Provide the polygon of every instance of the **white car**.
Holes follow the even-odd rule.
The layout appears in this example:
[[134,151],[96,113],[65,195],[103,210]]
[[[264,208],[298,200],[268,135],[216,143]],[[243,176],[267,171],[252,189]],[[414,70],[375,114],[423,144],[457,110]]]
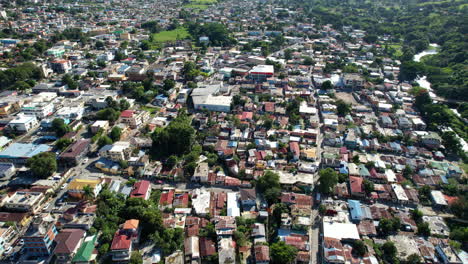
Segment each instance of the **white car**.
[[82,164],[86,164],[89,160],[88,158],[84,158]]
[[9,247],[5,250],[3,254],[6,255],[7,255],[11,252],[13,248],[11,246]]

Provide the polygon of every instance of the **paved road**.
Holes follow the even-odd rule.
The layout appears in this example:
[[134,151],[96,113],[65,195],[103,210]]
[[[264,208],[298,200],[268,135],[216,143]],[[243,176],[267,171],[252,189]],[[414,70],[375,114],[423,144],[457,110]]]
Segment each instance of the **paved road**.
[[309,230],[309,234],[310,254],[310,263],[313,264],[319,263],[319,236],[320,218],[318,215],[318,211],[317,209],[313,209],[311,214],[312,226]]

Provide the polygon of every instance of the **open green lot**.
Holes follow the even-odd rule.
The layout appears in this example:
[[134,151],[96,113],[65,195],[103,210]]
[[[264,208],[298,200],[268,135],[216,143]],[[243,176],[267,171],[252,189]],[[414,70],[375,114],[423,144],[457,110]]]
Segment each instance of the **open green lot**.
[[167,31],[163,31],[152,35],[153,42],[159,43],[180,40],[188,38],[190,35],[186,28],[181,27],[173,30]]
[[204,10],[208,8],[210,5],[218,3],[217,2],[217,0],[193,0],[188,4],[184,5],[184,7],[192,9]]

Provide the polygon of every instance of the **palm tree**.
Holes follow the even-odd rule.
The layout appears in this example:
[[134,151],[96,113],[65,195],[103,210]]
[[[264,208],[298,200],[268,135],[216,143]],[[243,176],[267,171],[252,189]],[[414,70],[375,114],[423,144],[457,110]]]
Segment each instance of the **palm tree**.
[[83,198],[86,200],[90,200],[94,198],[94,190],[91,186],[87,185],[83,187]]

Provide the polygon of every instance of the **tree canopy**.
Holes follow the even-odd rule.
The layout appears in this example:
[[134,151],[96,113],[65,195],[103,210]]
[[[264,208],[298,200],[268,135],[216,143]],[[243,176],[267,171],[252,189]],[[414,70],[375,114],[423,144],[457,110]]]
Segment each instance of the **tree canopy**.
[[275,243],[271,244],[270,249],[271,260],[273,264],[285,264],[294,263],[297,253],[297,249],[291,245],[287,245],[284,241],[280,241]]
[[319,171],[319,184],[318,188],[321,193],[328,194],[332,193],[333,191],[334,186],[338,183],[338,173],[334,170],[331,168],[327,168]]
[[41,178],[46,178],[52,175],[57,169],[57,163],[55,154],[51,152],[43,152],[41,153],[36,155],[27,160],[27,165],[35,176]]
[[158,157],[166,157],[172,155],[182,155],[186,153],[190,152],[195,139],[195,131],[191,125],[191,119],[185,114],[181,114],[175,119],[167,126],[163,128],[157,128],[151,136],[153,142],[152,147],[152,153]]

